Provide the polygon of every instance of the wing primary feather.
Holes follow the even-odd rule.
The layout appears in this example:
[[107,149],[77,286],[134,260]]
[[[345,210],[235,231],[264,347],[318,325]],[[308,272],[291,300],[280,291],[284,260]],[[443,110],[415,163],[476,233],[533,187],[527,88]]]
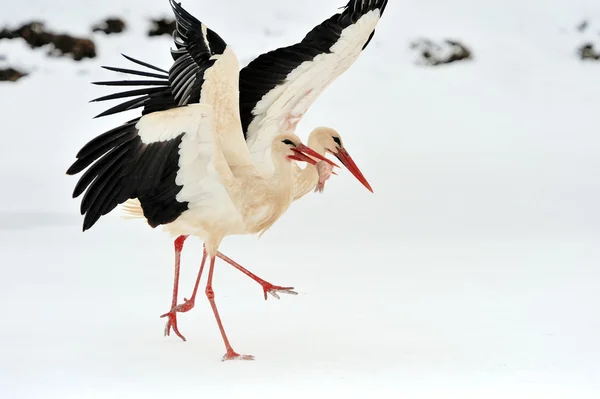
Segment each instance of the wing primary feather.
[[198,66],[193,64],[195,63],[189,63],[185,68],[181,70],[173,80],[174,81],[170,82],[171,86],[174,86],[173,90],[174,94],[178,92],[178,87],[182,81],[186,81],[188,80],[188,76],[187,75],[194,71],[197,67]]
[[96,146],[92,147],[82,156],[78,156],[78,158],[69,169],[67,172],[68,175],[74,175],[82,171],[99,158],[115,146],[115,142],[119,140],[122,142],[127,142],[132,140],[135,138],[135,134],[129,130],[125,130],[116,135],[112,136],[108,139],[98,143]]
[[123,166],[120,165],[106,172],[107,173],[99,177],[88,190],[85,194],[89,197],[84,196],[82,203],[82,207],[84,203],[88,206],[82,214],[85,214],[84,221],[84,231],[88,229],[99,220],[105,207],[104,200],[114,189],[117,184],[121,183],[122,179],[118,174],[122,173]]
[[85,173],[80,180],[74,191],[73,197],[76,198],[87,189],[87,191],[82,200],[80,210],[82,215],[89,210],[89,207],[104,184],[103,181],[105,181],[112,177],[112,172],[107,175],[106,172],[127,153],[127,143],[121,143],[106,154]]
[[120,137],[123,133],[127,133],[131,132],[131,129],[135,127],[140,118],[136,118],[117,127],[103,133],[90,141],[77,153],[76,158],[82,158],[88,156],[92,152],[96,150],[99,147],[109,142],[113,141],[116,137]]
[[139,89],[128,91],[121,92],[101,97],[92,100],[89,102],[99,102],[117,99],[136,96],[152,94],[152,93],[161,92],[165,89],[161,88],[142,88],[144,89]]
[[146,62],[141,61],[129,56],[125,55],[126,54],[121,54],[123,57],[132,62],[137,64],[163,73],[168,74],[168,71],[162,69]]
[[194,82],[192,81],[190,81],[187,86],[187,87],[181,96],[181,102],[182,104],[186,104],[189,100],[192,94],[192,90],[194,89]]
[[112,86],[140,86],[144,85],[155,86],[167,86],[169,81],[161,80],[126,80],[124,81],[109,81],[91,82],[95,85]]
[[[309,31],[301,41],[293,45],[268,52],[257,57],[241,70],[239,83],[240,99],[240,111],[244,136],[253,146],[265,121],[269,120],[275,126],[277,120],[283,125],[290,109],[294,108],[295,117],[301,117],[316,97],[303,101],[297,93],[301,92],[312,93],[315,97],[338,76],[345,71],[358,56],[357,51],[365,48],[374,37],[374,28],[369,28],[377,23],[387,4],[387,0],[350,0],[341,10]],[[368,13],[379,8],[378,13],[369,17],[370,23],[348,31],[348,35],[342,39],[344,32]],[[309,83],[314,80],[297,77],[301,75],[306,76],[311,73],[322,76],[321,85]],[[284,105],[285,110],[273,106],[278,99],[287,99],[289,106]],[[297,69],[299,75],[295,75],[297,80],[293,83],[287,78]],[[328,61],[316,62],[316,56],[324,55]],[[314,62],[299,72],[299,67],[306,62]],[[294,103],[304,105],[302,110],[293,107]],[[269,102],[257,107],[259,102],[264,99]],[[340,39],[355,40],[357,42],[340,42]],[[306,87],[297,87],[303,83]],[[329,56],[335,50],[335,55]]]
[[103,69],[109,70],[115,72],[135,75],[147,77],[149,77],[161,79],[168,79],[168,74],[160,74],[149,72],[135,70],[108,66],[102,66]]
[[186,85],[193,84],[194,80],[193,78],[196,71],[192,70],[191,69],[184,77],[174,88],[173,91],[174,94],[176,99],[181,99],[181,95],[184,87],[188,87]]
[[107,116],[121,112],[131,110],[136,108],[142,106],[150,100],[150,98],[146,96],[140,97],[134,99],[117,105],[101,113],[94,117],[94,119]]
[[170,4],[177,22],[175,30],[172,35],[175,48],[171,48],[171,55],[174,62],[168,71],[122,53],[122,56],[131,62],[160,73],[141,71],[133,69],[105,66],[104,68],[111,71],[150,78],[149,80],[131,80],[92,82],[96,85],[121,87],[132,86],[140,86],[146,88],[107,95],[90,101],[98,102],[130,97],[135,98],[113,107],[99,114],[95,118],[111,115],[141,107],[143,107],[142,115],[175,108],[195,102],[200,101],[204,72],[215,63],[209,58],[216,54],[222,54],[226,48],[226,43],[218,34],[210,29],[184,9],[175,0],[170,0]]

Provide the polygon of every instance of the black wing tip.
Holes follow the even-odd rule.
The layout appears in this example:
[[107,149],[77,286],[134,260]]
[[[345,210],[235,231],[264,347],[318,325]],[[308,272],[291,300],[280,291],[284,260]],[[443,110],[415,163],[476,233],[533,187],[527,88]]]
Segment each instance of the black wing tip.
[[168,74],[160,74],[142,71],[124,68],[108,66],[102,66],[102,68],[110,71],[115,72],[133,75],[149,77],[152,77],[160,79],[168,79]]
[[85,232],[92,228],[98,220],[100,218],[92,218],[94,219],[87,217],[90,215],[86,215],[84,219],[83,227],[82,228],[82,232]]
[[177,2],[173,0],[169,0],[172,10],[175,15],[177,21],[177,25],[180,25],[181,22],[180,19],[185,19],[189,18],[193,20],[194,19],[196,19],[190,14],[182,7],[181,2]]
[[[139,101],[143,99],[148,100],[150,95],[154,93],[161,92],[163,88],[168,88],[169,84],[169,72],[164,70],[146,62],[138,60],[123,53],[120,54],[125,58],[134,63],[161,73],[161,74],[132,69],[121,68],[103,65],[102,68],[110,71],[146,77],[155,79],[149,80],[134,80],[112,81],[95,81],[90,83],[99,86],[119,86],[123,87],[130,86],[152,86],[146,88],[107,95],[90,100],[89,103],[99,102],[140,95],[137,101],[129,101],[112,108],[94,117],[94,119],[118,113],[124,111],[136,108],[146,104]],[[132,103],[135,103],[135,107],[131,108]]]
[[123,53],[120,54],[129,61],[134,63],[159,72],[166,74],[169,72],[165,70],[143,61],[134,58]]
[[77,164],[78,164],[79,160],[77,160],[67,169],[66,173],[68,176],[72,176],[77,174],[81,172],[82,169],[79,168]]
[[146,96],[141,96],[125,102],[117,104],[117,105],[95,116],[93,119],[95,119],[131,110],[144,106],[150,101],[150,97]]
[[191,17],[191,13],[190,15],[183,7],[181,1],[169,0],[169,2],[173,11],[180,13],[182,17],[189,16]]
[[350,0],[346,6],[342,7],[343,11],[341,14],[342,16],[361,15],[365,14],[370,11],[378,9],[380,10],[380,16],[384,13],[388,0]]

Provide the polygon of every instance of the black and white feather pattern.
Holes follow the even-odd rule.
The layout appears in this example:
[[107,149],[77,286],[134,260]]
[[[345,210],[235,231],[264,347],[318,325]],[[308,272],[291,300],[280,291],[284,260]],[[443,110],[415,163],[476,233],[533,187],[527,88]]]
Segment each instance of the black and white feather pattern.
[[[225,41],[171,0],[171,4],[177,21],[177,31],[174,36],[176,48],[172,50],[174,63],[169,72],[146,63],[126,56],[130,61],[148,68],[154,72],[105,67],[110,70],[152,78],[153,80],[107,82],[99,83],[111,86],[150,86],[110,95],[95,100],[103,101],[131,97],[136,97],[106,111],[98,116],[104,116],[144,106],[142,117],[134,119],[91,140],[77,153],[77,159],[67,171],[68,175],[76,175],[88,168],[80,178],[73,192],[74,199],[84,194],[81,204],[81,213],[84,217],[84,231],[92,227],[100,218],[128,200],[137,199],[149,224],[154,227],[172,222],[188,209],[191,199],[203,192],[202,188],[197,187],[201,171],[193,168],[210,167],[213,114],[210,107],[190,108],[192,103],[200,102],[201,89],[204,82],[204,75],[215,63],[214,55],[222,53],[226,47]],[[199,148],[196,135],[203,125],[204,148]],[[205,183],[215,185],[209,180],[205,179]]]
[[[151,79],[95,82],[100,85],[136,88],[98,98],[92,101],[127,99],[97,116],[101,117],[143,107],[141,117],[130,121],[93,139],[82,148],[67,173],[74,176],[87,168],[74,189],[74,198],[84,194],[81,204],[85,230],[91,228],[101,217],[129,199],[138,199],[148,223],[154,227],[172,222],[188,210],[190,201],[197,200],[192,193],[205,199],[212,197],[213,205],[225,201],[225,193],[216,194],[222,188],[208,178],[202,181],[208,188],[197,187],[198,179],[193,170],[183,170],[197,160],[205,160],[194,169],[209,167],[210,147],[199,148],[189,128],[206,122],[197,121],[204,109],[193,112],[182,107],[201,102],[205,74],[215,64],[217,56],[226,52],[226,43],[215,33],[174,2],[170,1],[178,25],[174,37],[175,49],[170,50],[174,63],[168,71],[125,55],[130,62],[146,67],[148,71],[111,67],[103,67],[109,70]],[[387,0],[350,0],[341,13],[336,14],[311,30],[300,43],[261,55],[240,72],[240,113],[244,134],[253,155],[256,166],[267,163],[264,156],[273,136],[293,126],[323,89],[350,66],[372,39],[376,25],[387,4]],[[180,124],[161,119],[163,111],[182,109],[176,118]],[[188,160],[182,170],[181,156]],[[153,130],[155,125],[162,126],[162,130]],[[185,146],[184,141],[195,143]],[[189,187],[184,190],[185,181]]]
[[205,71],[215,64],[215,60],[210,58],[215,55],[224,53],[227,44],[213,31],[209,29],[175,2],[170,0],[174,12],[176,17],[177,29],[174,35],[175,49],[171,51],[174,62],[169,73],[169,80],[174,98],[179,106],[194,103],[199,103],[201,99],[201,94]]
[[[240,109],[242,124],[246,139],[253,138],[261,127],[260,122],[251,127],[253,121],[260,121],[278,98],[288,96],[290,91],[314,90],[320,92],[332,81],[347,69],[367,46],[375,33],[375,25],[368,25],[349,36],[346,40],[353,40],[360,51],[349,52],[347,48],[338,49],[338,54],[333,54],[335,50],[334,45],[339,42],[344,30],[356,24],[369,12],[377,13],[372,17],[375,24],[386,8],[387,0],[350,0],[341,13],[336,14],[324,21],[309,32],[299,43],[272,51],[261,55],[240,71]],[[303,72],[307,76],[312,76],[302,85],[296,85],[280,92],[260,107],[259,102],[273,90],[290,82],[290,74],[304,64],[313,61],[319,56],[329,54],[332,61],[329,65],[316,62],[307,66]],[[308,104],[303,108],[304,112],[310,104]]]
[[226,44],[221,37],[182,8],[180,4],[170,0],[171,6],[176,19],[176,30],[173,35],[175,48],[170,51],[174,62],[168,72],[157,67],[129,56],[123,55],[127,60],[150,69],[154,72],[104,66],[104,68],[112,71],[140,76],[154,78],[150,80],[134,80],[93,82],[97,85],[126,87],[131,86],[148,86],[140,89],[130,90],[101,97],[91,101],[97,102],[134,97],[133,99],[123,102],[101,113],[96,117],[102,117],[143,107],[142,115],[154,112],[171,109],[189,104],[200,103],[205,72],[215,64],[213,56],[222,54],[226,48]]
[[83,231],[88,230],[103,216],[109,213],[118,205],[136,197],[142,205],[147,222],[153,227],[173,221],[188,208],[188,202],[178,202],[176,198],[182,187],[176,184],[179,161],[179,152],[183,131],[169,140],[149,143],[144,143],[136,126],[140,119],[138,118],[109,131],[93,139],[82,148],[77,155],[77,161],[68,169],[67,174],[74,176],[90,166],[78,181],[73,193],[75,199],[85,192],[79,209],[84,218]]
[[[195,67],[193,61],[200,58],[204,60],[225,50],[226,44],[216,33],[205,27],[177,4],[170,0],[176,15],[178,28],[174,38],[177,49],[171,52],[175,63],[168,72],[150,64],[125,56],[128,60],[162,73],[158,74],[128,69],[111,67],[104,67],[113,71],[155,78],[151,81],[96,82],[96,84],[116,86],[150,86],[145,88],[102,97],[93,101],[103,101],[134,96],[140,96],[132,100],[115,106],[99,115],[104,116],[144,106],[143,114],[172,108],[201,101],[203,74],[202,69]],[[301,42],[260,55],[240,72],[240,115],[245,138],[253,137],[252,144],[257,137],[259,122],[266,113],[256,106],[270,91],[285,84],[290,74],[302,64],[313,60],[321,54],[330,54],[335,43],[339,41],[343,31],[355,24],[368,12],[376,12],[374,20],[379,20],[387,5],[388,0],[350,0],[340,13],[334,15],[310,31]],[[366,48],[375,33],[375,28],[365,30],[354,37],[360,45],[359,53]],[[315,74],[321,73],[330,74],[327,78],[329,82],[335,79],[344,70],[319,70],[316,64],[313,68]],[[346,59],[346,69],[359,54],[355,54],[350,60]],[[251,135],[249,129],[254,120],[258,121]],[[285,95],[283,89],[279,95]],[[322,91],[325,86],[316,90]],[[326,86],[328,81],[321,85]]]

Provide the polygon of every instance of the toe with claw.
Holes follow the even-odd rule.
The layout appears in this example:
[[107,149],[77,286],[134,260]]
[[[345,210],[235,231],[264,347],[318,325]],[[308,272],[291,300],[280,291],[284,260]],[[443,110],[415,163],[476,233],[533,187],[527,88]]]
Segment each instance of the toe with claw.
[[250,355],[241,355],[237,353],[232,350],[230,350],[223,356],[222,361],[235,360],[255,360],[254,356]]
[[176,305],[170,312],[161,315],[161,318],[168,317],[168,320],[165,326],[165,336],[170,336],[171,327],[174,333],[185,342],[186,338],[179,332],[177,324],[177,313],[184,313],[189,311],[195,306],[195,301],[184,298],[184,303]]
[[164,335],[166,336],[170,336],[171,328],[172,328],[174,333],[181,339],[185,342],[186,338],[182,335],[178,329],[177,322],[177,313],[176,311],[172,311],[167,313],[160,316],[161,318],[168,317],[167,323],[166,323],[164,331]]
[[280,298],[279,294],[298,295],[297,291],[293,291],[294,287],[286,287],[276,286],[269,283],[268,283],[263,284],[264,297],[266,301],[267,299],[267,294],[273,295],[272,296],[277,299],[281,299]]

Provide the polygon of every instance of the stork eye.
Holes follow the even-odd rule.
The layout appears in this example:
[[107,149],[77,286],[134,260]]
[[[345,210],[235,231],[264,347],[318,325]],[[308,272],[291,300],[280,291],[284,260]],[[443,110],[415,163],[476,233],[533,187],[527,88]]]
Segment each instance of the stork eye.
[[341,142],[340,138],[335,136],[332,136],[333,139],[336,144],[340,146],[342,145]]
[[287,145],[293,146],[295,147],[296,145],[291,140],[287,139],[286,139],[281,142]]

